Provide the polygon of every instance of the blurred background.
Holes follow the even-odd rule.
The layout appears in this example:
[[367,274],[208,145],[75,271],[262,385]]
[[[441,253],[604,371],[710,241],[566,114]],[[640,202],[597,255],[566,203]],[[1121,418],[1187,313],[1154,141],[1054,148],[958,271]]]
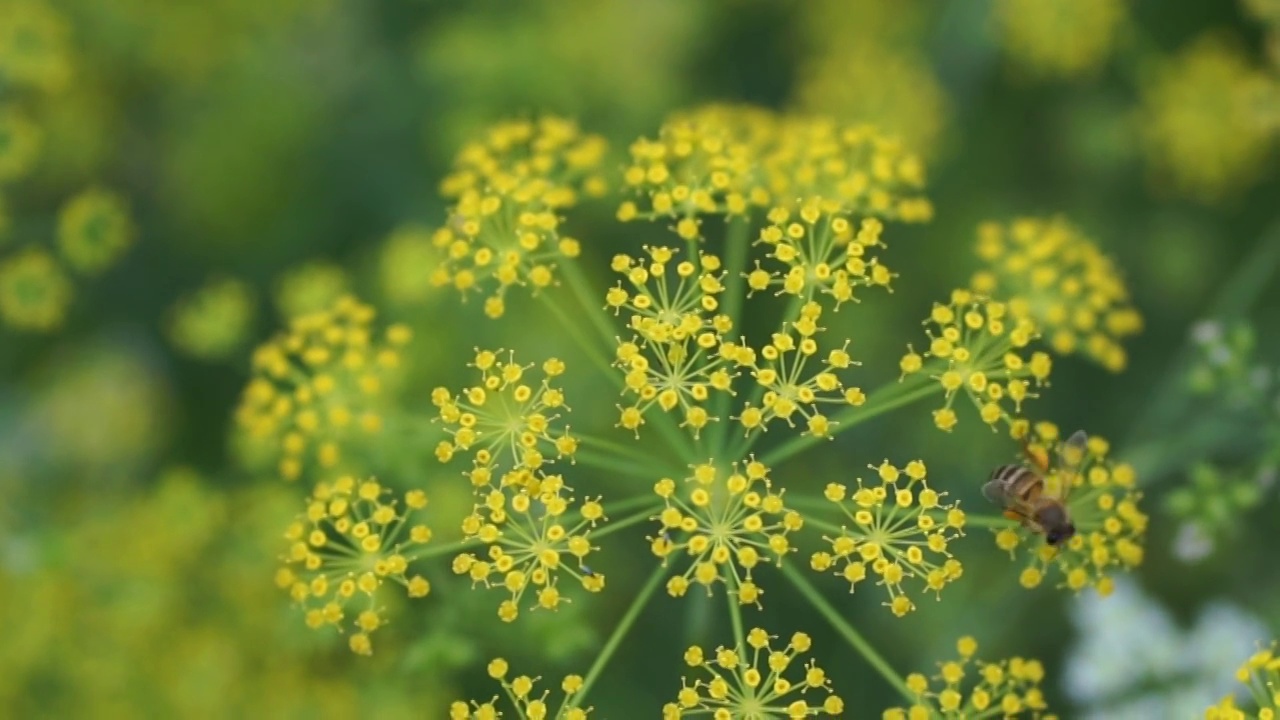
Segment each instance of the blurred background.
[[[631,140],[653,134],[669,112],[711,101],[739,101],[877,123],[925,156],[936,219],[887,235],[895,292],[875,295],[842,317],[870,386],[893,376],[905,342],[920,340],[919,319],[978,268],[974,230],[981,220],[1064,214],[1117,260],[1146,324],[1121,375],[1075,358],[1060,359],[1036,414],[1104,436],[1138,467],[1152,520],[1146,562],[1108,598],[1016,586],[1016,570],[979,529],[959,548],[966,579],[901,623],[880,621],[880,596],[825,586],[895,669],[931,671],[963,633],[980,638],[984,657],[1036,656],[1047,665],[1046,694],[1063,717],[1195,717],[1233,687],[1235,666],[1280,628],[1276,470],[1280,457],[1280,339],[1264,328],[1280,326],[1280,178],[1274,152],[1280,120],[1280,3],[1078,0],[717,2],[544,0],[505,2],[223,0],[183,3],[0,0],[0,543],[0,705],[5,715],[443,717],[449,700],[493,695],[482,666],[499,654],[524,671],[555,678],[588,667],[651,560],[642,541],[603,560],[612,591],[505,626],[442,566],[431,598],[402,612],[372,658],[353,657],[340,636],[309,631],[271,579],[304,490],[256,467],[232,433],[232,413],[248,375],[249,352],[287,319],[350,290],[416,331],[403,405],[428,416],[431,387],[463,385],[473,346],[515,347],[532,358],[575,351],[538,328],[537,306],[513,309],[500,325],[427,281],[436,259],[425,233],[445,220],[437,185],[464,141],[499,119],[559,113],[608,138],[619,170]],[[922,406],[886,416],[803,458],[806,476],[847,479],[870,462],[924,457],[935,480],[966,502],[1008,448],[976,421],[940,434]],[[591,697],[603,715],[672,700],[680,682],[670,663],[691,642],[708,642],[705,601],[655,600]],[[612,252],[636,249],[657,226],[615,224],[616,197],[581,207],[569,220],[589,274],[603,288]],[[395,444],[391,485],[427,488],[441,518],[466,512],[468,493],[431,455],[434,439]],[[875,716],[898,699],[850,648],[824,643],[815,649],[854,717]],[[770,629],[826,631],[802,599],[778,590],[763,614]],[[603,386],[586,373],[565,375],[569,398]],[[612,425],[612,406],[593,420]]]

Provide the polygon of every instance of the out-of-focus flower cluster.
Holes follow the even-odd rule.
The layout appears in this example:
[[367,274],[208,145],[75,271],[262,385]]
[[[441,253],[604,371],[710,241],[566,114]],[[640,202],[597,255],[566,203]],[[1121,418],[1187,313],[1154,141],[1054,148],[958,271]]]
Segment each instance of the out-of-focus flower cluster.
[[1039,686],[1044,678],[1044,668],[1038,660],[1015,657],[997,662],[985,662],[976,659],[978,644],[973,638],[965,636],[957,641],[958,659],[940,663],[937,674],[930,677],[914,672],[906,678],[906,686],[916,697],[911,707],[889,709],[883,714],[884,720],[913,720],[940,717],[952,720],[975,717],[993,716],[1034,718],[1038,720],[1053,720],[1056,716],[1047,712],[1047,705]]
[[1117,41],[1128,14],[1125,2],[1121,0],[999,0],[994,7],[994,18],[1000,43],[1011,61],[1018,70],[1035,76],[1068,78],[1096,73],[1108,59]]
[[1280,712],[1280,658],[1275,653],[1273,648],[1261,650],[1250,657],[1236,672],[1236,679],[1247,688],[1253,702],[1257,706],[1257,711],[1249,712],[1237,707],[1234,695],[1227,695],[1216,705],[1207,709],[1204,716],[1206,720],[1274,720]]
[[1007,302],[1011,317],[1032,319],[1055,353],[1065,355],[1080,351],[1113,372],[1124,370],[1128,359],[1121,342],[1142,329],[1142,317],[1132,305],[1124,280],[1110,258],[1065,219],[1020,218],[1006,225],[992,222],[979,226],[977,252],[985,267],[974,275],[970,285],[975,292]]
[[192,293],[182,298],[171,308],[167,329],[169,340],[178,351],[201,360],[216,361],[227,359],[241,348],[251,332],[256,310],[253,290],[246,282],[232,278],[217,278],[210,281]]
[[603,137],[582,133],[574,122],[547,115],[535,121],[512,121],[491,127],[484,139],[462,148],[455,161],[453,171],[441,183],[441,195],[454,201],[447,225],[437,230],[432,240],[446,260],[432,272],[432,282],[439,286],[451,284],[464,294],[475,289],[486,294],[485,313],[493,318],[505,313],[505,294],[512,285],[527,285],[534,294],[555,283],[556,260],[576,258],[580,251],[579,241],[560,233],[560,213],[577,204],[582,195],[602,196],[607,186],[600,171],[608,149]]
[[1076,592],[1092,585],[1103,595],[1109,594],[1113,584],[1111,577],[1116,571],[1133,569],[1143,561],[1148,516],[1137,506],[1142,494],[1137,490],[1134,468],[1128,464],[1115,462],[1107,457],[1110,445],[1103,437],[1093,436],[1088,439],[1086,449],[1080,458],[1064,457],[1064,442],[1055,424],[1041,421],[1029,429],[1024,422],[1013,430],[1026,442],[1025,452],[1037,458],[1036,462],[1050,465],[1044,491],[1054,497],[1065,497],[1065,504],[1077,533],[1059,547],[1049,546],[1040,535],[1021,529],[1005,528],[995,534],[995,543],[1016,559],[1021,555],[1026,565],[1019,578],[1020,584],[1028,588],[1040,586],[1052,567],[1062,574],[1060,584]]

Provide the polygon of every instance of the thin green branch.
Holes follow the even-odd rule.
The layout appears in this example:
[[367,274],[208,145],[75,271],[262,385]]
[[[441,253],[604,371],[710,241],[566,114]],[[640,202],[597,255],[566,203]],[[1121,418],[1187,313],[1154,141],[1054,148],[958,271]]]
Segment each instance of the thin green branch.
[[[748,218],[726,218],[726,245],[724,265],[726,272],[723,312],[731,319],[733,329],[738,330],[745,297],[743,273],[746,269],[751,224]],[[718,457],[726,454],[729,427],[728,418],[731,407],[732,396],[727,392],[720,392],[713,398],[711,415],[721,419],[711,430],[710,445]]]
[[659,513],[664,506],[660,503],[656,503],[642,510],[617,521],[611,521],[599,530],[592,532],[591,539],[595,540],[622,530],[650,519]]
[[965,514],[965,527],[971,527],[992,528],[996,529],[1013,528],[1017,526],[1018,522],[1002,516],[982,515],[975,515]]
[[726,585],[726,594],[733,631],[735,646],[740,647],[745,647],[745,633],[740,604],[736,597],[737,583],[732,574],[726,571],[725,581]]
[[666,574],[667,568],[659,563],[654,569],[645,584],[636,595],[588,672],[579,691],[573,696],[573,707],[581,707],[593,685],[604,669],[653,594],[660,585]]

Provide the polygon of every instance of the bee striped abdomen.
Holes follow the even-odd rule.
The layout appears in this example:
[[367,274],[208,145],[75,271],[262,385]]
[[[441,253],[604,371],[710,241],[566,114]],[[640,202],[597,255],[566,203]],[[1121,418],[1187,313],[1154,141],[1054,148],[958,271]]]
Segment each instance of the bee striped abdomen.
[[1043,481],[1040,475],[1033,470],[1023,465],[1010,464],[998,467],[992,474],[992,480],[1001,483],[1006,489],[1008,495],[1027,503],[1032,503],[1038,498],[1043,489]]

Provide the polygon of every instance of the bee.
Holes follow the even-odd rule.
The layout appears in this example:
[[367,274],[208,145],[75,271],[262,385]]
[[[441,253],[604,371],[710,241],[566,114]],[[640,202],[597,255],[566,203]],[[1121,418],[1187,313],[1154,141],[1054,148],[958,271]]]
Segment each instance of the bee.
[[982,492],[987,499],[1003,506],[1005,517],[1016,520],[1035,533],[1043,534],[1048,545],[1055,547],[1071,539],[1076,533],[1066,502],[1073,485],[1075,472],[1086,456],[1087,435],[1082,430],[1074,433],[1060,446],[1057,473],[1057,492],[1051,492],[1046,489],[1045,477],[1051,473],[1048,458],[1034,454],[1024,445],[1024,451],[1032,464],[1006,464],[995,469],[988,482],[983,485]]

